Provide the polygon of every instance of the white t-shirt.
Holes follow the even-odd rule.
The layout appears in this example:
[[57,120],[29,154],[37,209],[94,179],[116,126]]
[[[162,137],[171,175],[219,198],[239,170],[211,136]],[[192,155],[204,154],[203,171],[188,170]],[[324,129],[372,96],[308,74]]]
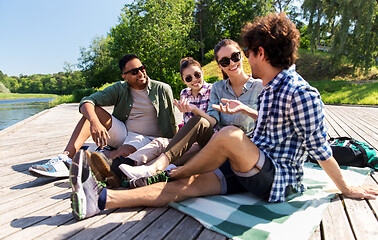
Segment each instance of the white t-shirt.
[[147,136],[152,136],[156,137],[161,136],[161,133],[158,126],[158,122],[156,110],[152,104],[148,96],[147,88],[142,90],[138,90],[130,87],[131,94],[133,99],[133,106],[131,110],[130,114],[126,123],[127,130],[133,132],[141,134]]

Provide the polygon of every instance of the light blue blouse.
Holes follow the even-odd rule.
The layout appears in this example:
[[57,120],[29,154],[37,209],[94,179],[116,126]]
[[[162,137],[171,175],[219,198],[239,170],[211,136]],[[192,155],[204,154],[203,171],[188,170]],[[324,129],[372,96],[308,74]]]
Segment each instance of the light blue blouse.
[[210,100],[207,112],[209,115],[214,117],[217,121],[217,126],[219,129],[223,127],[232,125],[238,127],[243,130],[245,134],[249,137],[251,137],[255,125],[255,121],[250,117],[244,114],[240,113],[232,115],[222,113],[213,108],[211,104],[220,104],[222,98],[238,100],[253,109],[257,109],[258,96],[263,89],[262,80],[260,79],[255,79],[251,76],[248,80],[243,87],[243,92],[238,98],[234,92],[229,79],[221,80],[214,83],[210,95]]

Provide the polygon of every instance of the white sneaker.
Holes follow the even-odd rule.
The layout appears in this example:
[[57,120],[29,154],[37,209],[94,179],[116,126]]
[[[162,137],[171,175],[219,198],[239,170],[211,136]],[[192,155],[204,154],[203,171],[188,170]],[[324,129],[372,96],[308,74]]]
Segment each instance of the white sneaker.
[[47,162],[45,164],[35,165],[31,166],[28,170],[31,175],[38,177],[69,177],[69,169],[71,162],[72,164],[72,159],[68,157],[68,155],[63,153],[61,154],[60,154],[56,157],[51,159]]
[[119,165],[120,170],[129,178],[132,179],[136,179],[144,177],[149,177],[153,175],[148,171],[150,170],[149,166],[142,165],[140,166],[131,166],[127,164],[123,164]]
[[177,166],[173,164],[171,164],[167,166],[164,170],[165,171],[170,171],[172,169],[177,168]]

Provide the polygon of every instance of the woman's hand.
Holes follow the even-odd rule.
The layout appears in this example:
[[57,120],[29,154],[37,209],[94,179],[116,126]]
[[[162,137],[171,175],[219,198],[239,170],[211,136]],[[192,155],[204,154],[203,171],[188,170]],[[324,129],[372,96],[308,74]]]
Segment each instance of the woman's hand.
[[174,102],[173,104],[178,108],[180,112],[184,113],[189,112],[193,112],[197,107],[194,105],[189,103],[189,101],[185,98],[181,98],[180,102],[175,99],[174,98]]
[[237,100],[231,100],[222,98],[221,101],[226,104],[225,105],[221,104],[218,105],[214,104],[211,106],[215,109],[223,113],[229,114],[231,115],[239,113],[243,113],[248,106],[247,106],[239,101]]

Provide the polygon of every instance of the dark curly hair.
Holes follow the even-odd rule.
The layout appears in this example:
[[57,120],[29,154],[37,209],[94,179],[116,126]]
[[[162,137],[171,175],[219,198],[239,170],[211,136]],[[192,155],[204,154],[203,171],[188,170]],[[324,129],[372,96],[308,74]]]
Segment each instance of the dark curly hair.
[[264,17],[259,17],[252,23],[247,23],[242,30],[242,37],[243,45],[253,52],[255,56],[258,52],[259,47],[262,47],[266,53],[267,59],[273,67],[285,69],[289,68],[293,64],[294,64],[297,58],[297,52],[300,38],[300,34],[294,23],[288,18],[285,13],[272,13]]

